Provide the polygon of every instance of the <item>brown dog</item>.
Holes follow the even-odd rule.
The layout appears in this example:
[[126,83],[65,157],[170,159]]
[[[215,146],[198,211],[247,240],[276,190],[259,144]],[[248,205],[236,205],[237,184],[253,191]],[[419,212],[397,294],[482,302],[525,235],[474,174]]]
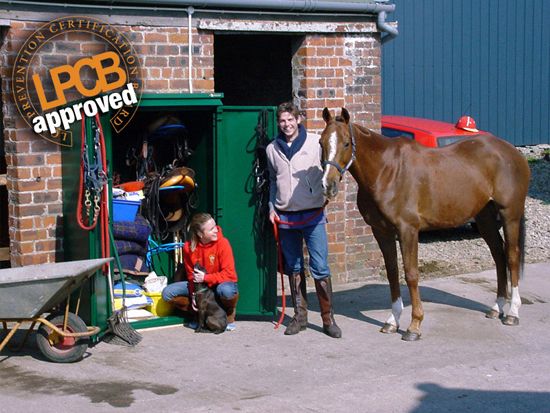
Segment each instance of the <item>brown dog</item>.
[[[195,330],[196,333],[207,332],[213,332],[217,334],[223,333],[226,329],[228,324],[226,312],[220,306],[217,301],[214,293],[207,283],[198,283],[194,282],[194,289],[196,296],[196,304],[199,314],[199,320],[197,328]],[[201,265],[197,263],[194,268],[206,273],[206,271]]]

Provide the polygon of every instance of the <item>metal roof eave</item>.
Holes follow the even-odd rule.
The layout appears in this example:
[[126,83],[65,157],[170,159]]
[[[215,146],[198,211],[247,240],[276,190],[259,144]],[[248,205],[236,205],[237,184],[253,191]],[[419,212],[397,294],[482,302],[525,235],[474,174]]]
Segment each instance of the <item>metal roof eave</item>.
[[286,12],[297,13],[341,13],[364,14],[377,14],[382,11],[389,13],[394,11],[395,5],[386,3],[390,0],[342,1],[318,0],[264,0],[260,1],[256,0],[100,0],[93,3],[109,6],[115,6],[120,5],[133,6],[144,5],[162,8],[163,7],[178,7],[183,8],[191,6],[202,10],[213,9],[229,9]]
[[388,35],[382,37],[382,45],[398,35],[398,30],[385,21],[388,13],[392,13],[395,8],[395,4],[387,4],[389,0],[357,1],[300,0],[161,0],[100,0],[89,2],[68,3],[54,0],[0,0],[0,4],[8,4],[10,9],[14,7],[36,11],[37,5],[41,11],[46,8],[59,7],[64,8],[91,9],[95,12],[106,12],[110,14],[114,12],[130,11],[140,13],[160,13],[168,11],[175,11],[191,14],[195,12],[208,13],[234,13],[251,12],[266,15],[294,14],[303,16],[325,14],[329,15],[344,14],[355,16],[376,16],[377,28]]

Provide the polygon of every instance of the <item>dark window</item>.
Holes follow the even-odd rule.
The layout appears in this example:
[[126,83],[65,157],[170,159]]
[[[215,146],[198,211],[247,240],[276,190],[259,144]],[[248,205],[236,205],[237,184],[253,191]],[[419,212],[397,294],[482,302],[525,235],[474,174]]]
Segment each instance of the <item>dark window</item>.
[[384,127],[382,127],[381,130],[382,135],[383,135],[390,138],[403,137],[414,139],[415,135],[412,133],[392,128]]
[[440,147],[444,146],[449,145],[456,142],[461,140],[465,138],[464,137],[458,136],[449,136],[445,137],[441,137],[437,138],[437,146]]

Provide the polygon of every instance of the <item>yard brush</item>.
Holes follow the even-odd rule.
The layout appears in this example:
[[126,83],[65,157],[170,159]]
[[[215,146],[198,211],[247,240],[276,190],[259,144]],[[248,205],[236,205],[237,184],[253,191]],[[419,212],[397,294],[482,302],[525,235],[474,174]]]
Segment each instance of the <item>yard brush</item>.
[[[105,337],[104,341],[112,344],[128,346],[136,346],[142,339],[142,337],[130,324],[127,317],[127,309],[125,305],[126,290],[125,281],[123,270],[116,248],[113,248],[113,254],[115,258],[121,279],[122,289],[123,289],[122,306],[118,311],[115,311],[113,286],[110,267],[108,271],[109,285],[111,297],[112,309],[112,313],[107,321],[108,331],[110,334]],[[114,237],[111,230],[109,228],[109,234],[111,242],[111,245],[115,246],[115,244]]]

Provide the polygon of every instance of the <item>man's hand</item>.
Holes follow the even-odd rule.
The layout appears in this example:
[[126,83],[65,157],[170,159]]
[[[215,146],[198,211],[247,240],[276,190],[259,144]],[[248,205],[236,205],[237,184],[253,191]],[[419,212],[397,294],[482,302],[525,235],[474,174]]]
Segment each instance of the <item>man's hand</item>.
[[278,214],[274,211],[270,212],[269,218],[272,224],[274,223],[275,219],[279,219],[279,218]]

